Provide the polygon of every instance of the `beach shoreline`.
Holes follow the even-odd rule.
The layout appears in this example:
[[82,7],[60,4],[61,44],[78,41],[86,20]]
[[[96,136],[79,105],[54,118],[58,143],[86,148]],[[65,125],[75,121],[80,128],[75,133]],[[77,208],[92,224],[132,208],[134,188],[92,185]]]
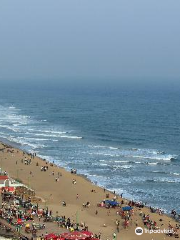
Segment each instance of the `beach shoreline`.
[[[0,144],[5,144],[10,147],[17,149],[27,154],[28,154],[32,153],[29,151],[29,152],[22,147],[18,143],[12,142],[6,139],[4,139],[0,137]],[[102,189],[104,189],[104,187],[97,184],[90,180],[87,175],[83,174],[81,174],[77,173],[77,175],[81,177],[85,180],[89,182],[89,183]],[[62,169],[65,171],[69,172],[66,168],[59,165],[42,157],[37,155],[37,157],[43,161],[49,162],[50,163],[57,167],[57,168]],[[156,208],[157,206],[156,207],[143,202],[144,205],[145,203],[145,207],[149,208],[152,207]],[[126,201],[132,201],[132,200],[136,201],[136,200],[128,198],[123,196],[122,199],[124,199]],[[170,213],[163,209],[163,211],[168,217],[172,218],[170,214]],[[108,192],[112,194],[114,194],[113,190],[107,189],[106,187],[106,192]],[[120,197],[120,194],[118,193],[115,194]],[[158,206],[159,208],[161,207],[159,206]]]
[[[98,203],[105,199],[107,193],[110,195],[108,199],[113,199],[115,195],[118,201],[123,201],[126,206],[130,200],[122,198],[117,195],[94,184],[85,176],[76,174],[72,174],[65,169],[37,156],[33,156],[31,164],[27,166],[22,163],[22,159],[27,159],[31,155],[23,150],[1,141],[0,146],[1,150],[4,146],[4,152],[0,151],[1,164],[2,169],[7,171],[12,178],[19,178],[22,182],[35,190],[37,196],[39,196],[44,200],[44,204],[51,208],[53,213],[58,211],[67,216],[71,216],[74,221],[77,221],[77,212],[78,214],[79,221],[83,221],[87,223],[90,230],[97,234],[101,232],[103,240],[106,239],[112,239],[113,232],[117,233],[117,239],[121,236],[126,236],[126,239],[136,240],[142,237],[135,234],[135,229],[137,225],[143,227],[143,223],[140,215],[138,214],[142,211],[146,214],[153,215],[153,218],[158,222],[160,218],[163,218],[163,225],[167,228],[170,221],[175,224],[174,220],[167,215],[160,216],[155,213],[150,213],[149,207],[145,207],[142,209],[134,207],[135,210],[134,217],[132,217],[130,226],[128,227],[128,231],[122,226],[123,222],[116,213],[117,209],[110,209],[110,211],[102,208],[97,208],[97,203]],[[44,165],[49,167],[48,174],[40,171],[40,166],[44,166]],[[118,233],[116,227],[115,222],[117,218],[120,222],[120,233]],[[90,208],[85,208],[82,207],[85,202],[90,202]],[[60,203],[64,200],[67,204],[67,207],[63,207]],[[164,234],[159,234],[158,239],[164,239]],[[58,182],[55,181],[60,171],[61,175]],[[152,235],[148,234],[146,238],[148,239],[152,239]],[[77,184],[71,184],[74,179],[76,178]],[[7,152],[8,148],[12,149],[12,152]],[[56,186],[58,186],[58,190],[57,192]],[[98,214],[94,213],[98,210]]]

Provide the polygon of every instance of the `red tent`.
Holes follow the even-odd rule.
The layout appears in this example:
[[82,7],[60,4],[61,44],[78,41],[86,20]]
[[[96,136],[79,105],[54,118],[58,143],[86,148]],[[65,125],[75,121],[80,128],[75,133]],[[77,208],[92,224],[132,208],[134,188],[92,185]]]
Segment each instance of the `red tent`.
[[71,233],[68,232],[64,233],[63,232],[60,236],[61,238],[65,238]]
[[89,231],[82,231],[80,232],[84,234],[88,237],[92,237],[93,235],[93,233]]
[[45,236],[45,238],[47,240],[52,240],[50,239],[56,240],[58,239],[56,238],[58,238],[55,234],[51,233]]
[[87,231],[73,231],[75,232],[61,234],[61,238],[62,237],[68,240],[84,240],[89,239],[92,235],[93,234]]

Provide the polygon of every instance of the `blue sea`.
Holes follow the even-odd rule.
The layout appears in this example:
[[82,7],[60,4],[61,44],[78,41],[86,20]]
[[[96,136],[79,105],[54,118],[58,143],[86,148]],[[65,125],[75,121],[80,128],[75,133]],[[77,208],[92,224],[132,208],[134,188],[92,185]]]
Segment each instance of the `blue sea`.
[[5,140],[18,147],[27,151],[35,152],[40,156],[61,166],[67,169],[76,168],[79,174],[83,174],[93,182],[98,185],[117,192],[127,198],[145,202],[149,205],[161,208],[168,212],[174,208],[180,212],[180,95],[178,91],[167,89],[134,89],[124,88],[96,90],[86,89],[75,89],[70,91],[59,88],[24,87],[18,88],[19,87],[9,88],[5,87],[0,89],[0,136],[2,140]]

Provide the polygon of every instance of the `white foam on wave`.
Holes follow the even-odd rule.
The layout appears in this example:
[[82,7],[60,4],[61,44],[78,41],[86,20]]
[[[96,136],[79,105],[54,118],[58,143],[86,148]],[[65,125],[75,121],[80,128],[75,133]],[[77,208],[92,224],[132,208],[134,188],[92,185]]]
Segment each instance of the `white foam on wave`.
[[118,148],[114,147],[109,147],[109,149],[114,150],[118,150]]
[[13,127],[8,125],[0,125],[0,128],[4,128],[10,130],[14,132],[19,132],[19,129]]
[[157,156],[149,156],[137,155],[135,156],[131,156],[131,157],[143,159],[157,160],[162,161],[172,161],[170,160],[175,159],[178,157],[175,155],[168,155],[159,157]]
[[124,169],[128,169],[132,168],[132,165],[114,165],[114,167],[113,165],[114,169],[119,169],[117,168]]
[[24,140],[24,139],[13,137],[15,136],[11,136],[6,138],[8,139],[8,140],[15,143],[21,144],[23,146],[28,146],[32,148],[32,149],[43,148],[46,146],[42,144],[37,144],[31,143],[27,141]]
[[172,179],[166,178],[162,178],[161,179],[157,179],[153,180],[156,182],[165,183],[180,183],[180,178]]
[[49,141],[49,139],[45,138],[34,138],[20,137],[16,137],[19,139],[23,139],[29,141]]
[[61,131],[47,130],[42,129],[42,130],[32,128],[28,128],[27,131],[30,131],[26,133],[31,134],[36,134],[38,137],[38,135],[41,136],[49,136],[58,137],[63,134],[67,134],[69,132],[65,131]]
[[180,176],[180,173],[172,173],[173,175]]
[[151,165],[157,165],[159,163],[155,162],[149,162],[146,164]]
[[130,161],[117,160],[113,162],[117,163],[128,163]]
[[[41,133],[34,133],[35,136],[49,137],[52,138],[60,138],[75,139],[80,139],[84,138],[79,136],[65,135],[60,135],[64,133],[62,132],[58,132],[57,134],[53,134]],[[29,134],[31,134],[30,132]]]
[[100,153],[105,156],[109,156],[113,157],[116,156],[120,156],[118,155],[111,154],[109,153],[103,153],[105,154]]
[[124,153],[125,156],[130,157],[142,159],[149,159],[161,161],[171,161],[172,159],[176,159],[177,157],[177,155],[166,154],[165,152],[156,150],[154,149],[136,149],[132,148],[134,149],[125,150]]
[[[65,134],[69,132],[61,131],[55,131],[51,130],[53,131],[49,130],[44,130],[41,132],[50,133],[61,134]],[[40,131],[40,130],[39,129],[39,131]]]
[[[177,158],[177,155],[166,154],[165,152],[161,152],[157,150],[151,149],[135,149],[137,148],[129,149],[124,149],[110,146],[104,146],[98,145],[92,146],[90,145],[91,148],[95,148],[99,149],[95,152],[93,153],[96,155],[100,155],[113,157],[132,158],[137,158],[143,161],[144,159],[162,161],[170,161]],[[138,162],[135,163],[139,163],[139,160]]]
[[23,131],[23,127],[22,129],[21,126],[24,126],[28,124],[33,121],[30,118],[30,116],[20,114],[20,110],[13,106],[6,107],[2,106],[0,106],[0,120],[1,124],[0,128],[3,128],[12,131],[16,133]]
[[38,154],[38,158],[39,157],[46,160],[50,162],[53,162],[54,160],[54,158],[53,157],[44,155]]
[[59,137],[63,138],[74,139],[82,139],[84,137],[77,136],[73,136],[63,135]]
[[106,148],[106,146],[100,145],[88,145],[89,147],[94,148]]
[[132,168],[132,165],[122,165],[121,168],[129,169]]
[[36,136],[50,137],[52,137],[57,138],[61,136],[58,135],[50,134],[38,133],[33,134]]
[[15,109],[17,108],[13,106],[9,106],[9,109]]
[[18,127],[22,125],[18,123],[14,123],[13,126],[16,127]]

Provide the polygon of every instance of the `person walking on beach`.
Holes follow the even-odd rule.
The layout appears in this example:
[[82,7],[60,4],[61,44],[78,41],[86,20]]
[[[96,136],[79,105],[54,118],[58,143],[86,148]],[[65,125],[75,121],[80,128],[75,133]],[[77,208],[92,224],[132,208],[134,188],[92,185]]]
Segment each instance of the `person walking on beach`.
[[77,194],[76,197],[77,201],[79,198],[79,194]]

